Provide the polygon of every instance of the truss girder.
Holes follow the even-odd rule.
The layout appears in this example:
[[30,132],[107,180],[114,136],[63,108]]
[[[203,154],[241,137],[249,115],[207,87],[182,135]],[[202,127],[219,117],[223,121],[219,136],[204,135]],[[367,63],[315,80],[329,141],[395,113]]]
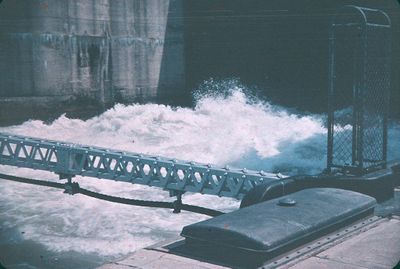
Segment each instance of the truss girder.
[[166,158],[158,156],[153,156],[102,148],[21,136],[4,133],[0,133],[0,164],[49,171],[68,177],[78,175],[113,180],[158,187],[172,191],[201,193],[240,199],[251,189],[261,183],[279,179],[276,175],[267,173],[247,170],[231,169],[229,167],[221,168],[209,165]]

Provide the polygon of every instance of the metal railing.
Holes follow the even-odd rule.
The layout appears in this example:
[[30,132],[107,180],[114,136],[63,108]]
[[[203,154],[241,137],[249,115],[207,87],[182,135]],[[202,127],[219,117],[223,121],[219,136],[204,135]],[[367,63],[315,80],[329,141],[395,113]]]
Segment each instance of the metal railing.
[[242,199],[246,193],[257,185],[266,182],[279,179],[276,175],[263,172],[250,171],[245,169],[220,168],[209,165],[166,158],[95,147],[14,135],[4,133],[0,133],[0,164],[49,171],[59,174],[60,178],[69,179],[76,175],[85,176],[159,187],[176,193],[191,192],[237,198]]

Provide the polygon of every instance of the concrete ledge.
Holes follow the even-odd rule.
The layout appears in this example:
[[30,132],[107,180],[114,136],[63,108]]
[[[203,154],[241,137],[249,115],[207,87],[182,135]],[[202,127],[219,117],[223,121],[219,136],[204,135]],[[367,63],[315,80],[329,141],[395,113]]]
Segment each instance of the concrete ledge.
[[51,96],[13,97],[0,97],[0,126],[4,126],[18,124],[30,119],[38,119],[48,121],[56,118],[66,112],[68,116],[86,118],[86,115],[91,116],[103,111],[103,107],[96,100],[88,98],[81,98],[71,95],[57,95]]
[[339,261],[345,263],[352,264],[369,268],[392,268],[400,261],[400,219],[391,219],[391,220],[355,237],[351,240],[346,241],[316,256],[322,259],[328,259],[334,261]]
[[153,249],[143,249],[136,252],[131,256],[123,260],[101,266],[99,269],[128,269],[135,268],[148,269],[152,268],[173,269],[222,269],[226,267],[216,265],[196,260],[167,253],[158,251]]
[[[261,268],[266,268],[321,269],[335,269],[339,268],[352,269],[371,268],[391,269],[400,261],[400,217],[396,216],[390,219],[386,218],[382,219],[368,229],[355,234],[341,241],[339,240],[327,246],[322,246],[318,249],[309,255],[303,255],[297,259],[292,260],[286,264],[282,264],[278,266],[274,265],[274,259],[268,262]],[[221,269],[228,267],[172,254],[168,250],[167,245],[171,246],[171,243],[164,243],[162,247],[155,246],[140,250],[134,253],[130,256],[122,260],[103,265],[99,269],[147,269],[151,268],[155,269],[182,268]],[[289,256],[299,250],[297,249],[284,255]],[[174,243],[179,244],[181,238],[177,238]],[[300,247],[307,248],[307,245]]]

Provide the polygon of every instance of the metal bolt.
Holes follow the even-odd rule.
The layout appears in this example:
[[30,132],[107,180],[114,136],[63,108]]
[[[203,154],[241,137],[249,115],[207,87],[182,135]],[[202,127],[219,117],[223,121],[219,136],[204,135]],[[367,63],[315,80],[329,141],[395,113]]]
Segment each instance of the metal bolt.
[[279,206],[292,206],[296,205],[297,202],[294,199],[290,198],[282,198],[284,199],[280,199],[278,203]]

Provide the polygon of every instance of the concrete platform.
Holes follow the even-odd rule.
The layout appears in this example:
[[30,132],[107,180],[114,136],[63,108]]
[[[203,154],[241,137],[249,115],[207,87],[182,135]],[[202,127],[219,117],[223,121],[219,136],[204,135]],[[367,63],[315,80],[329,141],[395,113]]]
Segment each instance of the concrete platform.
[[[283,264],[279,261],[286,257],[279,257],[265,264],[263,268],[290,268],[295,269],[324,268],[329,269],[346,268],[351,269],[374,268],[394,268],[400,260],[400,217],[395,216],[391,218],[384,218],[380,219],[373,225],[365,230],[358,231],[346,238],[338,239],[326,245],[322,244],[319,248],[314,249],[308,253],[303,253],[298,258],[292,256],[298,252],[303,251],[314,244],[318,244],[329,236],[320,239],[284,255],[291,261]],[[139,268],[143,269],[158,268],[162,269],[175,268],[185,268],[214,269],[231,268],[225,266],[173,254],[163,247],[174,243],[178,244],[182,241],[178,239],[174,242],[165,242],[163,246],[157,245],[137,251],[130,256],[122,260],[103,265],[100,269],[126,269]]]
[[400,260],[400,218],[393,218],[378,225],[378,226],[349,239],[318,254],[302,261],[293,266],[287,267],[292,269],[313,268],[360,268],[394,268]]
[[[400,262],[400,190],[396,189],[395,198],[378,206],[376,214],[384,217],[371,217],[363,220],[334,232],[273,259],[263,265],[263,269],[276,268],[307,269],[313,268],[332,269],[342,268],[346,269],[385,268],[392,269]],[[194,257],[190,257],[174,252],[174,248],[183,245],[184,241],[182,237],[178,237],[174,240],[160,243],[138,251],[124,259],[106,264],[98,268],[105,269],[148,269],[189,268],[214,269],[231,268],[231,267]]]

